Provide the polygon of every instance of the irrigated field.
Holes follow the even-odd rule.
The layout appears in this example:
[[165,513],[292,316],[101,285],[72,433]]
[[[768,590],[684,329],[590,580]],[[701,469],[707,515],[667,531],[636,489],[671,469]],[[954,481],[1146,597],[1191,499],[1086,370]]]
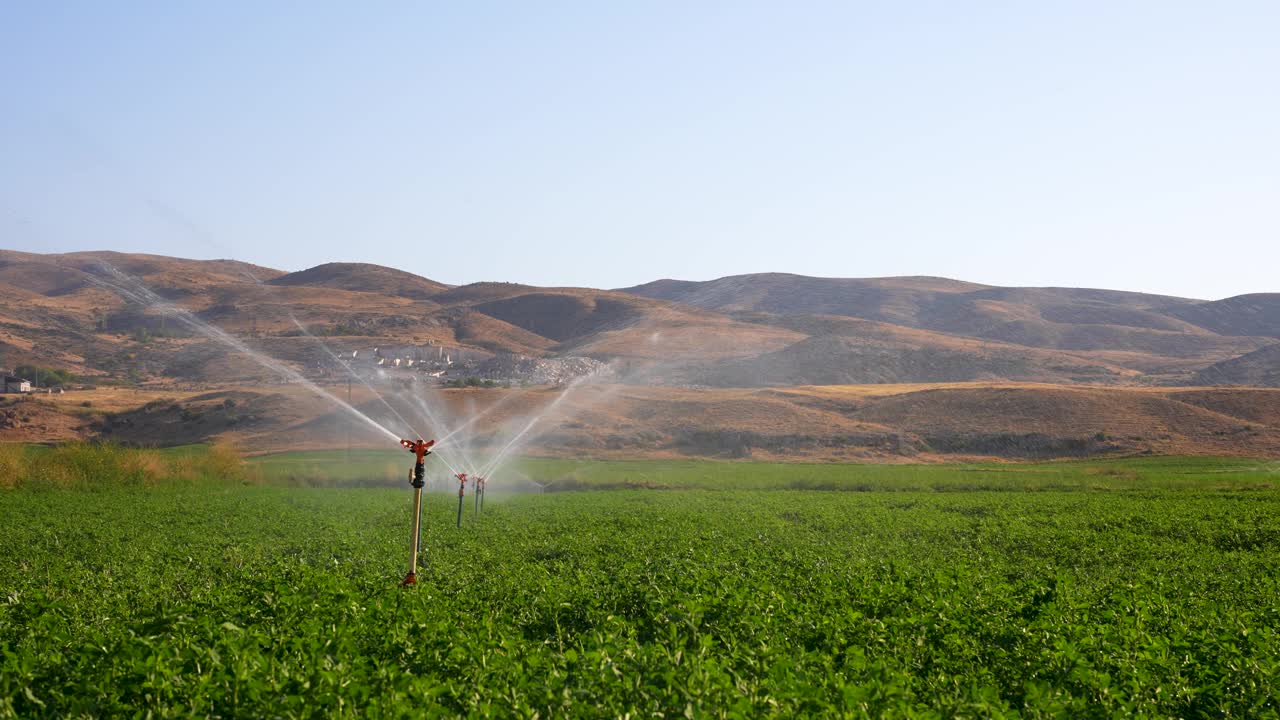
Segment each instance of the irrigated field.
[[416,590],[397,590],[407,553],[408,489],[200,485],[91,491],[20,489],[0,494],[0,717],[147,715],[248,717],[591,716],[1102,716],[1263,717],[1280,712],[1280,494],[1267,467],[1235,461],[1197,467],[1150,463],[1045,465],[996,491],[964,478],[1000,478],[1000,467],[920,469],[915,490],[893,486],[898,468],[832,468],[821,487],[866,491],[732,489],[735,475],[754,487],[781,476],[775,466],[703,463],[693,468],[613,465],[578,471],[582,484],[617,485],[612,479],[721,473],[691,489],[493,495],[481,515],[453,528],[455,497],[430,495],[423,538],[425,562]]

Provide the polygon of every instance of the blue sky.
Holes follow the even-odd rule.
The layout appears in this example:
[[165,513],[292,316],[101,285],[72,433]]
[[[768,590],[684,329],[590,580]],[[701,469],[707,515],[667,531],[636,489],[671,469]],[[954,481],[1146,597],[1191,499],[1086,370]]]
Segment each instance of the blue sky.
[[336,259],[388,264],[453,284],[489,279],[548,285],[624,286],[664,277],[699,279],[766,270],[830,276],[939,275],[995,284],[1112,287],[1208,298],[1280,289],[1280,2],[934,2],[160,3],[5,3],[0,9],[0,247],[47,252],[106,249],[198,257],[232,257],[292,271]]

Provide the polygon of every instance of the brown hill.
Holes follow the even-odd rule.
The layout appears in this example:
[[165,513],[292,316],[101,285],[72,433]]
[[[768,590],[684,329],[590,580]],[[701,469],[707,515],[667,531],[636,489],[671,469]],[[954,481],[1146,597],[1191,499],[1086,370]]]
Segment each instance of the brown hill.
[[802,334],[757,324],[739,322],[717,313],[613,292],[578,289],[557,289],[517,295],[471,306],[474,310],[559,342],[556,351],[567,354],[658,360],[707,361],[725,357],[747,355],[779,348],[802,338]]
[[432,297],[433,301],[444,306],[471,305],[505,299],[519,295],[537,291],[535,287],[517,283],[497,282],[480,282],[451,288]]
[[538,356],[546,354],[548,350],[556,345],[555,341],[481,312],[466,309],[447,311],[444,315],[451,324],[457,342],[479,347],[495,352],[507,352]]
[[1216,363],[1197,372],[1194,377],[1194,383],[1202,385],[1237,385],[1263,387],[1280,387],[1280,342],[1231,359]]
[[[750,313],[754,320],[794,328],[801,325],[815,327],[814,317],[837,315],[1032,348],[1066,350],[1078,357],[1089,356],[1092,365],[1120,366],[1152,377],[1162,382],[1186,382],[1192,373],[1213,363],[1255,350],[1270,342],[1261,336],[1271,327],[1257,319],[1269,305],[1262,301],[1209,303],[1157,295],[1104,290],[1057,288],[998,288],[932,278],[833,279],[777,274],[727,277],[709,282],[659,281],[623,291],[737,314]],[[1214,325],[1201,317],[1211,311],[1221,314]],[[1092,382],[1098,378],[1090,372],[1074,380]],[[1028,377],[1025,370],[1014,368],[1014,377]],[[912,360],[907,367],[921,366]],[[1002,373],[992,366],[993,376]],[[953,358],[940,361],[952,365]]]
[[9,259],[0,254],[0,282],[15,291],[19,290],[34,296],[47,296],[54,297],[67,294],[85,287],[89,282],[85,272],[75,268],[45,262],[19,259]]
[[[417,357],[444,346],[481,355],[505,352],[536,356],[581,355],[624,360],[627,378],[641,382],[782,386],[801,383],[1000,380],[1119,384],[1172,384],[1210,381],[1209,368],[1273,344],[1275,296],[1249,296],[1211,303],[1117,291],[1052,288],[1002,288],[938,278],[831,279],[775,274],[731,277],[709,282],[660,281],[621,292],[576,288],[537,288],[509,283],[479,283],[453,288],[391,268],[355,263],[333,263],[290,274],[233,261],[181,259],[103,252],[50,255],[0,251],[0,350],[5,364],[36,362],[109,378],[166,378],[206,384],[227,376],[249,377],[252,365],[221,366],[183,344],[199,335],[172,309],[153,302],[157,297],[235,335],[260,341],[306,334],[327,338],[359,338],[369,346],[403,344]],[[178,352],[188,353],[179,374],[164,374]],[[1213,371],[1230,383],[1237,367],[1224,364]]]
[[328,263],[301,271],[278,276],[268,281],[272,285],[323,287],[422,300],[447,290],[450,286],[400,270],[366,263]]
[[1280,337],[1280,293],[1242,295],[1218,301],[1170,307],[1166,310],[1168,314],[1222,335],[1246,335]]
[[972,292],[985,286],[939,278],[885,278],[863,279],[820,278],[778,273],[731,276],[703,283],[664,280],[620,290],[631,294],[673,301],[717,311],[755,311],[786,315],[820,314],[858,317],[915,326],[914,317],[942,296]]
[[606,293],[580,292],[533,292],[475,305],[475,310],[547,338],[560,342],[608,329],[635,323],[644,317],[646,306],[652,303],[622,295],[613,297]]
[[1160,311],[1194,301],[1170,297],[1117,291],[1061,288],[999,288],[934,278],[887,278],[853,279],[819,278],[780,274],[763,274],[730,277],[701,283],[661,281],[622,290],[634,294],[665,299],[714,310],[763,312],[778,315],[839,315],[1039,347],[1082,349],[1119,342],[1160,346],[1162,331],[1183,335],[1211,333]]
[[920,382],[953,382],[1003,380],[1041,382],[1078,382],[1084,380],[1100,383],[1117,384],[1133,380],[1137,372],[1081,358],[1018,346],[951,339],[941,342],[827,335],[808,338],[778,351],[726,362],[704,370],[699,376],[704,384],[741,387],[803,385],[833,385]]

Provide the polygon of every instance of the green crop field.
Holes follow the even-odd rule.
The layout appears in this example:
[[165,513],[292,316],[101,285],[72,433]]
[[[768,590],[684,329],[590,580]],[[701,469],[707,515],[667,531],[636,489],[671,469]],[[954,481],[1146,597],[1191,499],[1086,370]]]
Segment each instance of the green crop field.
[[[1275,717],[1280,709],[1280,492],[1274,467],[1253,461],[1146,460],[1007,466],[787,466],[733,463],[523,463],[520,472],[541,476],[555,488],[620,488],[603,491],[492,494],[478,519],[468,497],[462,529],[453,527],[456,497],[434,492],[427,497],[419,587],[397,589],[408,556],[409,488],[285,487],[270,482],[304,479],[299,467],[325,464],[325,457],[297,456],[258,459],[259,485],[209,483],[64,489],[33,485],[0,492],[0,717],[235,717],[608,716]],[[379,455],[353,478],[392,462],[400,476],[408,458]]]
[[[695,460],[596,461],[563,459],[521,458],[503,466],[496,480],[528,489],[566,490],[587,489],[764,489],[876,491],[1069,490],[1210,489],[1280,489],[1280,462],[1243,458],[1184,457],[1145,457],[1139,458],[1031,463],[915,464],[884,465],[862,464],[743,462]],[[259,478],[274,484],[372,486],[401,486],[405,484],[408,458],[403,451],[352,450],[279,453],[251,459]],[[440,481],[450,474],[438,459],[429,463],[430,473]],[[480,456],[475,465],[484,466],[487,458]]]

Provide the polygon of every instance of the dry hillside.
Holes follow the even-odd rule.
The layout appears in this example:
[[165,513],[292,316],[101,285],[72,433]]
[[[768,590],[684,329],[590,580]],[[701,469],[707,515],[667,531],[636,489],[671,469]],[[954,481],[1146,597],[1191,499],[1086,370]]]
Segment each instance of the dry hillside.
[[278,276],[268,281],[272,285],[318,287],[338,289],[423,300],[447,290],[449,286],[404,271],[366,263],[328,263],[302,271]]
[[1216,363],[1195,373],[1195,383],[1205,385],[1223,385],[1269,387],[1280,387],[1280,344],[1268,346],[1238,357]]
[[[84,376],[163,375],[171,357],[183,360],[169,377],[217,382],[221,361],[202,372],[186,342],[201,335],[161,301],[260,345],[273,337],[304,335],[347,346],[354,337],[371,347],[391,343],[532,356],[582,355],[640,363],[649,381],[716,386],[979,380],[1004,380],[1123,384],[1175,384],[1206,381],[1209,369],[1277,343],[1280,309],[1273,296],[1248,296],[1211,303],[1126,292],[1053,288],[999,288],[939,278],[830,279],[774,274],[731,277],[705,283],[660,281],[621,292],[576,288],[538,288],[510,283],[481,283],[456,287],[394,269],[359,263],[331,263],[291,274],[232,261],[204,261],[102,252],[46,255],[0,252],[0,347],[8,363],[33,362],[67,368]],[[233,373],[240,380],[253,375],[250,364]]]
[[[1271,453],[1274,395],[1262,390],[1181,390],[1182,385],[1280,385],[1280,295],[1252,295],[1211,302],[1117,291],[1058,288],[1002,288],[931,277],[836,279],[766,273],[701,282],[664,280],[620,291],[485,282],[457,287],[402,271],[360,263],[333,263],[289,273],[230,260],[195,260],[103,252],[54,255],[0,251],[0,366],[31,364],[71,371],[85,384],[137,389],[181,401],[101,412],[57,404],[29,407],[31,420],[13,419],[2,438],[54,439],[76,433],[151,443],[229,435],[258,449],[342,430],[346,422],[295,382],[300,376],[335,391],[351,380],[368,411],[401,422],[363,383],[396,397],[433,392],[445,381],[521,368],[541,379],[507,377],[511,382],[562,383],[607,364],[608,391],[596,384],[564,402],[578,417],[548,431],[540,447],[549,452],[624,454],[759,454],[795,457],[1053,456],[1107,452]],[[507,401],[508,421],[548,395],[534,393]],[[472,404],[478,408],[495,396],[448,391]],[[486,428],[481,439],[500,439],[501,424]],[[582,405],[594,393],[607,393],[609,400]]]
[[[1280,390],[1198,388],[1132,389],[1030,384],[963,383],[930,385],[822,386],[776,389],[688,389],[587,383],[570,389],[550,387],[467,390],[382,386],[380,396],[357,384],[353,390],[354,405],[396,434],[443,436],[465,422],[470,425],[453,439],[483,455],[502,447],[526,427],[520,452],[602,458],[693,457],[914,462],[978,458],[1043,458],[1151,454],[1203,454],[1272,457],[1280,452]],[[259,453],[286,448],[389,447],[389,438],[295,385],[258,389],[140,394],[131,404],[108,391],[28,400],[0,406],[0,439],[55,440],[79,434],[133,443],[171,445],[222,438]],[[83,408],[81,398],[94,398],[93,408]]]

